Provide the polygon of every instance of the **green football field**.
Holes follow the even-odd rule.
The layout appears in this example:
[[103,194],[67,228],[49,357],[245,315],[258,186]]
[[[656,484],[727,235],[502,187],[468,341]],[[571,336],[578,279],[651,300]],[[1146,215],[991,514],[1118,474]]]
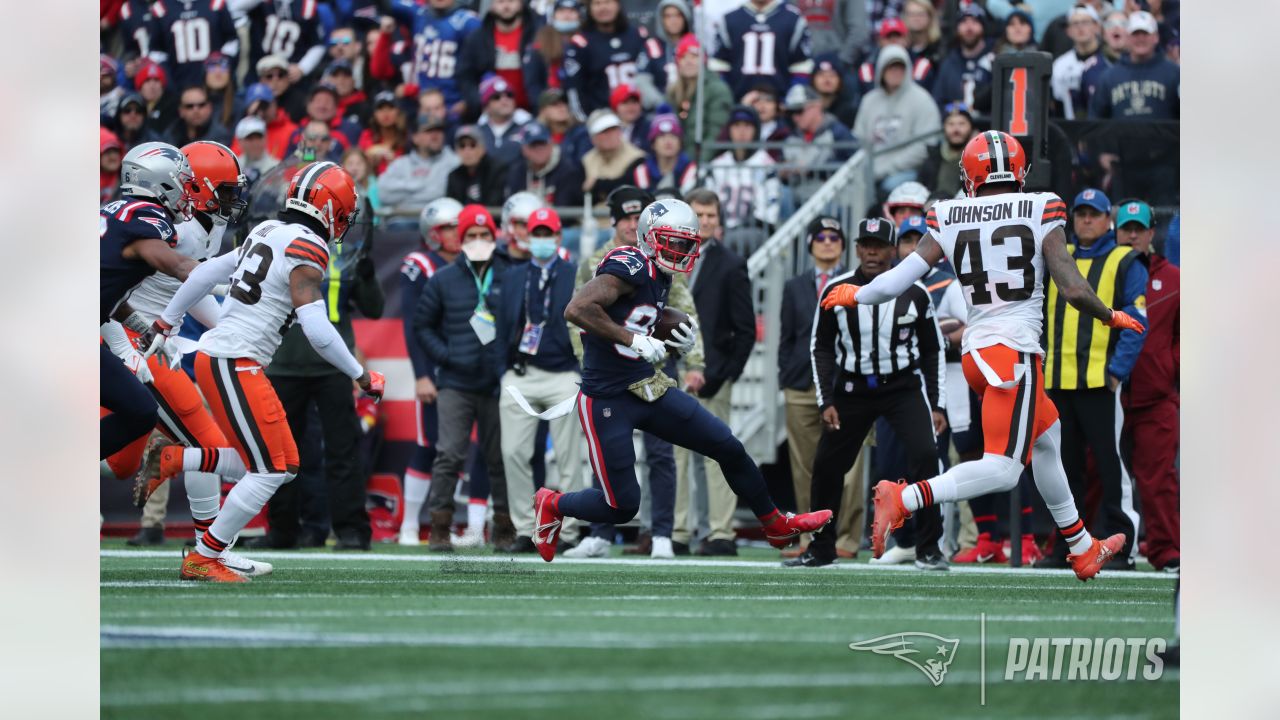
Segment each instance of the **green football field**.
[[[776,551],[746,548],[738,559],[543,561],[497,557],[486,552],[442,558],[420,550],[381,546],[371,554],[339,554],[328,551],[250,554],[275,564],[275,574],[240,586],[178,582],[179,549],[133,551],[114,541],[104,543],[101,560],[101,701],[103,718],[533,718],[651,719],[894,718],[1168,718],[1178,716],[1178,674],[1174,668],[1157,680],[1005,681],[1009,637],[1165,638],[1173,636],[1173,578],[1153,572],[1119,573],[1082,585],[1069,572],[973,568],[933,573],[852,563],[813,571],[779,568]],[[850,643],[914,631],[959,642],[940,686],[899,657],[850,650]],[[922,638],[920,657],[935,655],[937,644]]]

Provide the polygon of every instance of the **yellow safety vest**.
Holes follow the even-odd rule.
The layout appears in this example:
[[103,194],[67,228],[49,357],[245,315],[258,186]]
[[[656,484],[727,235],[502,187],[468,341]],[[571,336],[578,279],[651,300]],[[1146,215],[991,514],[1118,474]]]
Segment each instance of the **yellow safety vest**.
[[[1044,372],[1046,388],[1066,390],[1100,388],[1107,385],[1106,366],[1120,334],[1119,330],[1108,328],[1100,321],[1075,309],[1062,296],[1056,283],[1050,281],[1047,302],[1047,352]],[[1105,256],[1093,258],[1075,258],[1079,270],[1106,306],[1117,307],[1126,272],[1138,256],[1131,247],[1118,245]],[[1074,253],[1074,246],[1067,245],[1068,251]]]

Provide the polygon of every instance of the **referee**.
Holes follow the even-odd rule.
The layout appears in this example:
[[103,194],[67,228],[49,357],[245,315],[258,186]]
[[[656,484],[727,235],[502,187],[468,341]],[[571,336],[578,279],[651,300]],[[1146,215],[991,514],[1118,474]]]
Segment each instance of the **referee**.
[[[866,436],[878,418],[885,417],[905,448],[909,482],[924,480],[940,473],[935,435],[945,429],[945,365],[943,345],[930,295],[918,281],[895,301],[881,305],[817,310],[811,342],[812,368],[824,429],[818,444],[812,472],[811,509],[832,509],[833,520],[814,536],[806,551],[783,565],[793,567],[820,567],[834,563],[837,556],[835,547],[844,476],[854,462]],[[897,234],[891,220],[863,219],[857,228],[856,251],[861,266],[854,272],[834,277],[822,292],[824,296],[841,283],[863,285],[890,268],[896,254]],[[935,552],[923,558],[917,555],[916,565],[924,569],[948,569],[945,560]],[[926,523],[941,525],[938,510],[917,512],[918,531],[927,533]],[[917,546],[922,553],[926,551],[923,543]]]

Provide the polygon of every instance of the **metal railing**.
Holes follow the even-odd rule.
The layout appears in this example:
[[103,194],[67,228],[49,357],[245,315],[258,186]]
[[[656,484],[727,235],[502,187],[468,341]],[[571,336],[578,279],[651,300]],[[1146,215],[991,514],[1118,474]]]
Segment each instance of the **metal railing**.
[[[789,278],[813,265],[803,240],[806,227],[817,215],[828,214],[837,217],[848,234],[859,219],[864,218],[876,200],[874,157],[881,152],[890,152],[910,144],[930,141],[941,135],[935,131],[875,152],[860,150],[840,167],[810,198],[785,220],[749,258],[747,264],[757,314],[758,338],[742,375],[733,386],[731,428],[758,464],[768,464],[777,461],[777,449],[785,437],[784,404],[778,381],[778,356],[781,332],[780,322],[783,287]],[[854,267],[853,242],[846,244],[845,267]]]

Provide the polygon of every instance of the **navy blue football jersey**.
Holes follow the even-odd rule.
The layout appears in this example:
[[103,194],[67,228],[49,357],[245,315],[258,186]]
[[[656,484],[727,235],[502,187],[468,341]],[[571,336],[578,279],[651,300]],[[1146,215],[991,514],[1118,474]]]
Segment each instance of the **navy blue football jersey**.
[[205,73],[204,63],[212,53],[218,52],[230,58],[233,68],[239,51],[239,40],[225,0],[157,0],[150,9],[154,18],[154,34],[151,47],[154,59],[165,64],[170,74],[170,87],[180,90],[193,85],[203,85]]
[[[304,74],[309,66],[313,68],[324,58],[325,39],[317,10],[317,0],[262,0],[261,4],[251,10],[248,14],[250,25],[250,74],[256,77],[256,63],[265,55],[278,55],[287,59],[289,63],[304,65]],[[303,58],[316,49],[307,62],[303,63]]]
[[726,14],[717,29],[717,51],[707,64],[709,68],[720,73],[736,97],[741,97],[763,80],[772,83],[781,98],[791,85],[807,82],[813,67],[807,21],[794,5],[777,1],[764,12],[752,12],[746,4]]
[[127,0],[121,5],[119,27],[125,51],[135,53],[140,57],[147,57],[154,47],[155,23],[151,11],[151,4],[143,0]]
[[100,324],[106,322],[117,305],[133,287],[156,271],[142,259],[128,259],[123,256],[124,249],[133,242],[146,239],[161,239],[173,247],[177,242],[177,234],[168,214],[162,207],[150,201],[131,198],[125,198],[103,206],[100,211]]
[[649,36],[645,28],[632,26],[620,33],[606,33],[593,29],[575,33],[565,45],[562,67],[565,77],[564,84],[571,110],[580,118],[585,119],[593,110],[610,107],[610,94],[620,85],[636,85],[636,75],[642,71],[652,74],[655,87],[666,88],[665,53],[662,41]]
[[[671,284],[670,276],[662,272],[634,246],[617,247],[605,255],[597,267],[595,275],[614,275],[633,287],[633,292],[620,298],[605,310],[612,320],[633,333],[649,335],[666,304]],[[610,342],[584,331],[583,336],[583,368],[581,386],[584,393],[598,397],[613,395],[625,391],[628,386],[653,375],[656,369],[629,347]]]

